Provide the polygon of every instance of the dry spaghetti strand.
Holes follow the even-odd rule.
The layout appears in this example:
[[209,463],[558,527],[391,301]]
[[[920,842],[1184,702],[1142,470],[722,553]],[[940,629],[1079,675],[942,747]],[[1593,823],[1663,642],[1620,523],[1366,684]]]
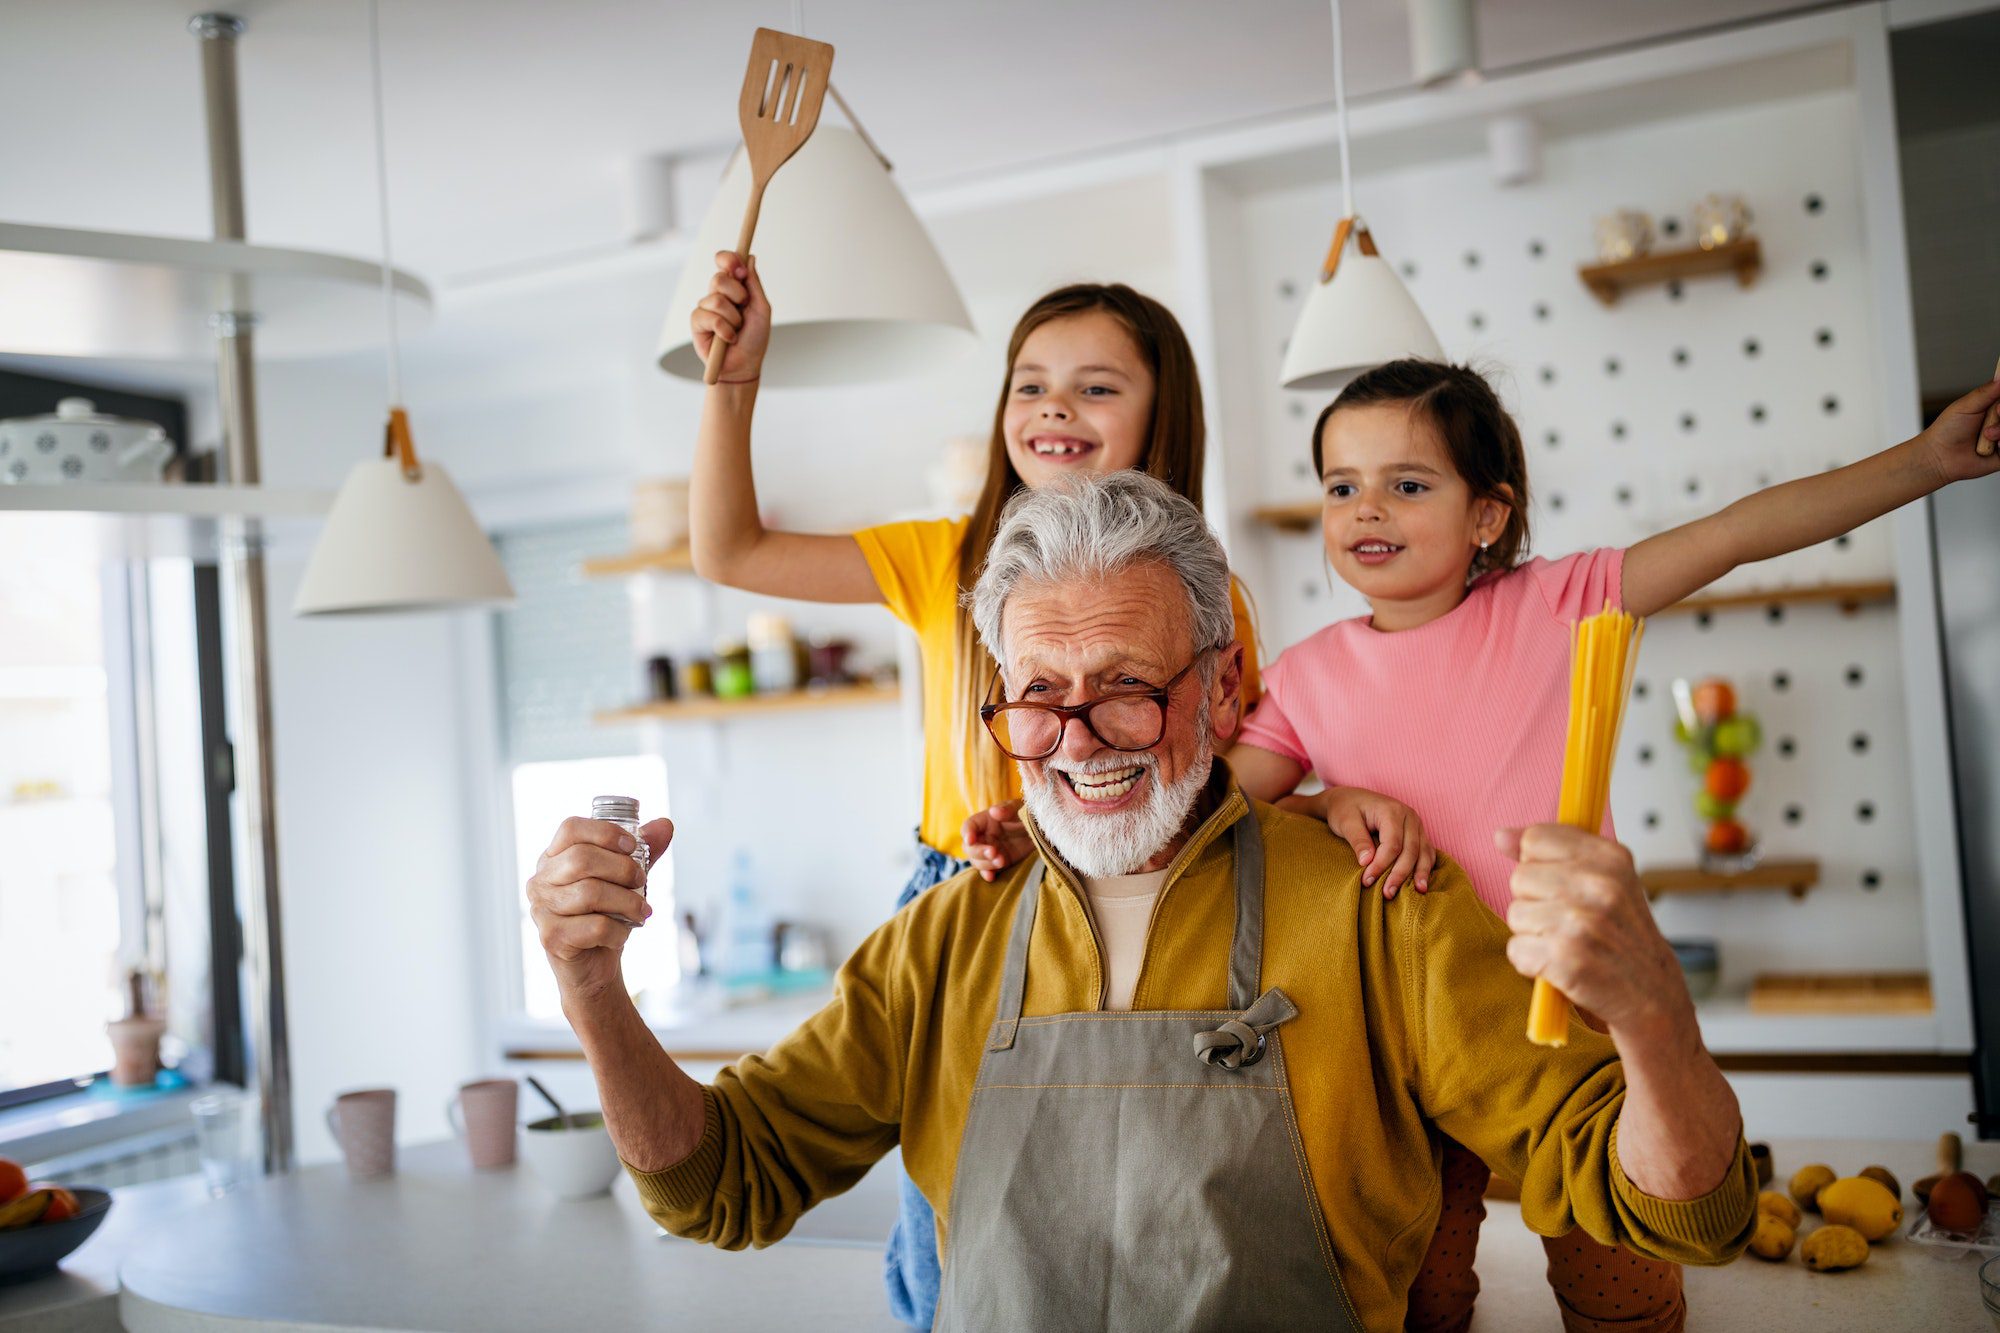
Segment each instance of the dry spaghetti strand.
[[[1580,621],[1573,632],[1571,697],[1557,820],[1562,824],[1595,832],[1602,827],[1610,779],[1644,622],[1623,611],[1605,611]],[[1530,1041],[1549,1047],[1566,1044],[1571,1007],[1567,999],[1544,978],[1535,979],[1527,1031]]]

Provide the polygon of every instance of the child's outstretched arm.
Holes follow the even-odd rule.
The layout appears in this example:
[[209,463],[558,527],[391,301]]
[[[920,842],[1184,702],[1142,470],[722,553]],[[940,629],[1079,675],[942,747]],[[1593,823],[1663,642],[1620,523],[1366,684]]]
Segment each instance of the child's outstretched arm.
[[1638,617],[1658,612],[1741,565],[1791,552],[1833,538],[1956,481],[2000,472],[2000,449],[1979,453],[1980,441],[2000,441],[2000,421],[1984,426],[1989,409],[2000,402],[2000,377],[1951,404],[1920,435],[1846,467],[1786,483],[1752,494],[1716,513],[1644,540],[1625,553],[1622,579],[1624,608]]
[[[720,371],[720,382],[706,389],[696,446],[691,489],[691,547],[696,573],[712,582],[769,595],[819,602],[853,603],[882,601],[880,590],[858,543],[851,536],[795,533],[767,529],[759,516],[751,456],[751,426],[761,369],[770,334],[771,311],[754,264],[726,251],[718,253],[709,291],[691,315],[695,352],[705,359],[712,340],[720,336],[728,345]],[[836,460],[822,460],[822,466],[839,466]]]

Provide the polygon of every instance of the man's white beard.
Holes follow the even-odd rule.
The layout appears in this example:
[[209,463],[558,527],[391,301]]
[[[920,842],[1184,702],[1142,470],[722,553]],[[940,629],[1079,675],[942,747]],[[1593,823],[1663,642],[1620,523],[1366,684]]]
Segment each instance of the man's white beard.
[[[1074,765],[1054,758],[1042,762],[1039,781],[1023,773],[1024,803],[1044,836],[1077,871],[1093,879],[1133,874],[1160,853],[1183,828],[1209,776],[1213,755],[1204,706],[1199,725],[1200,745],[1194,764],[1168,787],[1158,783],[1158,760],[1154,754],[1109,755]],[[1139,807],[1114,814],[1093,814],[1078,809],[1055,787],[1066,782],[1056,771],[1085,774],[1118,770],[1143,765],[1149,794]]]

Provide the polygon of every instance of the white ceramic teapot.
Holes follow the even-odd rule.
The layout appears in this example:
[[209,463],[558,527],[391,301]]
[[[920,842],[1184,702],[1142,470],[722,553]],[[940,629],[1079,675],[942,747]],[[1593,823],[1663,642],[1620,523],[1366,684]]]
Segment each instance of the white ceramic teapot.
[[0,483],[157,483],[175,451],[163,428],[149,422],[97,414],[93,401],[82,398],[61,399],[54,414],[0,421]]

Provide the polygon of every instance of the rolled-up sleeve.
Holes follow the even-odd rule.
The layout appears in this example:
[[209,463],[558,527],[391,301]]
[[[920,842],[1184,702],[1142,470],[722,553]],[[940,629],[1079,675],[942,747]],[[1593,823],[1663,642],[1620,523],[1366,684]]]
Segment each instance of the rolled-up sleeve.
[[783,1238],[807,1209],[852,1187],[900,1138],[902,1069],[907,1052],[908,1010],[895,1002],[906,919],[900,915],[877,930],[839,971],[832,1001],[764,1054],[749,1056],[726,1068],[703,1090],[706,1114],[702,1138],[687,1158],[658,1172],[627,1169],[650,1216],[673,1235],[732,1249],[767,1246]]

